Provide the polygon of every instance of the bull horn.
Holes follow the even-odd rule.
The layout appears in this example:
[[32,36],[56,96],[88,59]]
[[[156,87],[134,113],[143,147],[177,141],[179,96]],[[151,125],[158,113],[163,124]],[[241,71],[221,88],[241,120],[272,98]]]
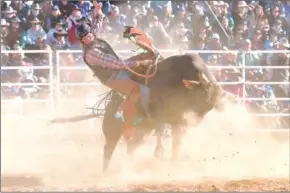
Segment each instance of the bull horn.
[[223,96],[224,98],[234,103],[238,103],[239,101],[237,97],[231,93],[224,91]]
[[200,72],[198,75],[199,77],[199,81],[200,79],[201,84],[206,85],[210,82],[206,76],[204,75],[205,74]]
[[194,84],[199,85],[200,83],[201,82],[190,80],[182,80],[182,81],[186,88],[191,89],[192,89],[192,88]]

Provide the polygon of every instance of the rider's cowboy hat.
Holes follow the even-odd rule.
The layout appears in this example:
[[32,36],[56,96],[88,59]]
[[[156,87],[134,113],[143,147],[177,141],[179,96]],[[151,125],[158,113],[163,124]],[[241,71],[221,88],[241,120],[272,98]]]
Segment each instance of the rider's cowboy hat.
[[41,8],[39,4],[38,3],[34,3],[31,5],[31,9],[36,10],[41,10]]
[[41,25],[44,23],[41,21],[36,17],[34,17],[33,20],[30,21],[31,24],[37,24]]
[[1,19],[1,27],[7,27],[11,24],[7,23],[7,21],[5,19]]
[[10,7],[7,7],[5,11],[2,12],[5,14],[9,14],[16,13],[16,12],[13,8],[9,6]]
[[279,39],[278,45],[280,45],[287,48],[290,48],[289,40],[285,37],[283,37]]
[[16,16],[14,17],[10,20],[10,21],[14,23],[20,23],[22,21]]
[[248,3],[247,5],[246,1],[238,1],[237,7],[248,7]]
[[68,32],[62,29],[61,30],[57,30],[57,31],[53,33],[53,35],[55,38],[58,37],[62,37],[62,36],[66,37],[68,34]]

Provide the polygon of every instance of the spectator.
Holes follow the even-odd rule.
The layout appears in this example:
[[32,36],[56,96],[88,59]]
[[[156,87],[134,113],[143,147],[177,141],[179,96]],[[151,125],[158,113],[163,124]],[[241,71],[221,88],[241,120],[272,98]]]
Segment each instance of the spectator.
[[192,8],[191,22],[192,24],[191,28],[193,32],[193,33],[197,33],[199,31],[200,27],[202,27],[204,25],[205,15],[204,11],[202,6],[196,3],[193,3]]
[[58,4],[57,4],[62,15],[62,17],[67,18],[70,16],[73,10],[73,8],[74,8],[72,3],[67,0],[62,0],[58,1]]
[[159,21],[157,16],[155,16],[154,15],[153,20],[150,24],[150,28],[148,34],[152,37],[153,41],[156,46],[156,47],[160,48],[164,47],[168,47],[169,44],[170,46],[171,40],[168,33],[166,31],[162,23],[160,22]]
[[215,30],[216,33],[219,34],[221,41],[223,44],[228,45],[230,40],[232,40],[233,35],[232,28],[231,29],[229,25],[229,21],[228,17],[224,16],[223,16],[221,20],[221,24],[222,26],[225,31],[225,34],[224,32],[220,27]]
[[235,10],[234,13],[233,17],[234,21],[235,27],[238,27],[240,23],[246,22],[246,25],[248,25],[250,18],[251,17],[247,14],[248,12],[248,6],[246,2],[244,1],[238,1],[237,8],[236,12]]
[[28,17],[30,8],[28,4],[22,0],[15,0],[17,1],[12,1],[10,6],[17,12],[17,15],[22,22],[24,18],[25,20]]
[[168,4],[164,4],[166,5],[163,5],[161,13],[159,17],[159,21],[161,22],[165,29],[167,29],[169,26],[171,20],[173,20],[172,9]]
[[280,36],[285,36],[286,35],[286,31],[282,29],[282,21],[280,19],[276,19],[273,25],[273,29],[275,30],[278,35],[278,36],[282,37]]
[[264,46],[263,44],[264,40],[262,34],[263,33],[259,30],[256,30],[252,37],[251,38],[252,46],[252,50],[262,50]]
[[[250,40],[248,39],[247,39],[243,41],[243,46],[241,50],[249,53],[245,53],[245,65],[252,66],[259,66],[259,55],[256,53],[250,53],[251,50],[252,52],[252,44]],[[240,59],[238,61],[240,62],[239,65],[242,65],[242,58],[238,58]]]
[[46,40],[46,34],[44,30],[41,25],[44,23],[41,21],[36,17],[30,21],[30,23],[32,26],[27,32],[27,43],[30,47],[34,47],[34,46],[38,40],[43,41],[41,40]]
[[[1,57],[1,64],[0,62],[1,67],[4,66],[8,66],[9,64],[9,54],[5,54],[2,52],[10,49],[5,43],[1,37],[1,52],[2,50]],[[5,70],[1,69],[1,82],[7,82],[9,79],[9,70]],[[1,20],[2,22],[2,19]]]
[[[289,66],[290,64],[289,53],[287,56],[287,53],[278,53],[272,55],[270,64],[274,66]],[[275,81],[279,82],[280,81],[284,81],[289,82],[289,69],[276,69],[274,70],[273,71],[272,80]],[[284,50],[284,51],[290,48],[289,41],[286,37],[282,37],[277,44],[277,50]]]
[[77,5],[73,5],[73,10],[67,21],[68,23],[68,40],[70,44],[72,49],[79,49],[79,42],[76,36],[75,30],[78,24],[78,20],[82,18],[81,11],[81,10]]
[[169,34],[172,29],[174,29],[178,24],[179,26],[181,21],[184,24],[185,28],[190,28],[191,26],[190,18],[186,15],[185,9],[184,6],[177,6],[176,13],[174,17],[170,22],[169,29],[168,27],[169,32]]
[[278,40],[278,37],[277,32],[273,29],[269,31],[269,40],[268,38],[265,42],[265,49],[267,50],[271,50],[275,48],[273,47],[277,44]]
[[52,10],[53,6],[51,2],[51,0],[44,0],[46,1],[42,1],[41,4],[42,12],[44,13],[45,17],[46,17],[52,14]]
[[216,33],[214,34],[213,34],[207,46],[208,49],[211,50],[223,50],[223,46],[220,41],[220,36]]
[[7,40],[6,39],[6,38],[8,34],[8,26],[10,26],[9,22],[8,24],[6,20],[7,19],[1,19],[1,39]]
[[24,48],[26,43],[26,34],[24,30],[22,30],[22,29],[19,24],[20,24],[21,21],[20,20],[16,15],[15,17],[11,19],[11,26],[9,28],[9,32],[6,38],[7,40],[7,45],[12,49],[13,46],[17,41],[20,42],[21,48]]
[[281,15],[280,13],[280,9],[279,6],[275,5],[271,8],[270,12],[270,16],[269,14],[268,18],[270,26],[274,26],[277,19],[280,19],[281,21],[282,26],[283,30],[288,31],[288,27],[289,27],[288,23],[285,19],[285,15]]
[[9,5],[9,8],[8,6],[4,12],[4,17],[7,23],[8,22],[10,25],[10,20],[14,17],[15,17],[17,12],[11,7]]
[[90,13],[91,8],[93,5],[91,2],[82,0],[78,0],[80,1],[75,4],[81,9],[81,12],[82,16],[87,17],[89,16],[89,11]]
[[61,19],[61,13],[58,7],[58,5],[57,7],[56,5],[52,7],[51,15],[48,15],[46,18],[46,29],[51,30],[49,29],[55,28],[56,23]]
[[35,3],[31,5],[31,11],[27,18],[27,22],[25,27],[24,30],[26,30],[32,27],[32,21],[36,20],[34,19],[36,18],[43,23],[45,22],[45,17],[43,13],[39,11],[41,10],[41,8],[38,3]]
[[170,34],[172,38],[173,43],[180,48],[185,48],[185,46],[187,47],[189,39],[188,39],[187,35],[189,32],[189,31],[185,26],[185,24],[181,21],[179,21],[179,22],[176,27],[176,28],[172,30]]
[[[255,28],[256,28],[259,23],[262,22],[268,23],[268,21],[267,17],[264,12],[263,9],[264,8],[260,5],[257,5],[254,9],[254,18],[252,22],[252,27]],[[259,30],[261,30],[260,28]]]
[[55,44],[53,43],[57,40],[56,39],[53,34],[58,30],[64,29],[63,28],[65,24],[63,21],[64,20],[59,20],[55,25],[55,27],[50,29],[47,34],[47,43],[50,45]]
[[121,23],[120,22],[120,14],[119,7],[118,7],[114,5],[112,5],[111,8],[111,10],[109,18],[110,25],[117,33],[121,33],[123,29],[123,27]]
[[65,50],[70,48],[70,46],[66,38],[67,38],[68,33],[64,30],[62,29],[58,29],[60,30],[55,30],[57,31],[53,33],[53,35],[56,40],[52,45],[52,48],[57,50],[57,49],[61,50]]

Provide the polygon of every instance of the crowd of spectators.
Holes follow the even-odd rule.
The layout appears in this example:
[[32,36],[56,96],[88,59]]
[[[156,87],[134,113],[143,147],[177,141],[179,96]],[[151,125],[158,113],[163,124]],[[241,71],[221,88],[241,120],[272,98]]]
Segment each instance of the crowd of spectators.
[[[109,42],[115,49],[130,48],[130,44],[122,38],[123,26],[128,25],[137,27],[147,33],[157,48],[162,49],[176,48],[198,50],[238,50],[244,51],[261,50],[289,50],[290,22],[290,0],[278,1],[267,0],[243,1],[230,0],[218,1],[188,1],[184,0],[172,1],[127,1],[122,2],[106,1],[99,1],[95,4],[93,1],[43,0],[34,1],[32,5],[23,0],[12,0],[10,4],[2,0],[1,13],[1,50],[16,50],[31,49],[35,50],[80,49],[79,43],[75,35],[75,29],[78,23],[85,21],[89,21],[93,24],[96,36],[103,38]],[[244,60],[241,54],[232,53],[224,54],[200,54],[209,65],[232,65],[236,66],[245,64],[251,66],[269,65],[274,66],[289,66],[289,54],[284,53],[274,54],[263,54],[255,52],[246,54]],[[11,66],[48,65],[48,54],[14,54],[6,55],[2,54],[1,65]],[[280,69],[268,70],[258,68],[247,72],[247,79],[253,81],[289,81],[289,69]],[[30,76],[33,81],[44,81],[48,79],[47,71],[41,70],[30,70],[11,71],[1,70],[2,82],[18,82]],[[241,77],[240,71],[226,70],[215,70],[216,74],[221,81],[239,81]],[[268,86],[280,97],[286,97],[289,92],[286,87]],[[68,55],[66,57],[73,63],[75,59]],[[235,93],[241,90],[237,87],[232,87]]]

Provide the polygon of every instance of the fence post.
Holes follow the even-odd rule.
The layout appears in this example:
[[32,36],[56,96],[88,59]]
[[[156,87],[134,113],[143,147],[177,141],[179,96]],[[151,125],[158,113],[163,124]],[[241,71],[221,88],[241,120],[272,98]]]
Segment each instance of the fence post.
[[246,96],[246,71],[245,56],[245,52],[242,52],[242,68],[243,66],[242,70],[243,74],[242,72],[243,81],[242,85],[243,83],[243,94],[242,98],[243,102],[242,103],[245,107],[246,103],[246,100],[245,102]]
[[61,91],[59,90],[61,89],[60,86],[60,80],[61,82],[60,75],[60,62],[59,58],[61,57],[59,57],[60,51],[58,50],[56,50],[56,64],[55,66],[56,70],[55,68],[56,76],[56,101],[57,107],[59,106],[60,98],[61,97],[60,94]]

